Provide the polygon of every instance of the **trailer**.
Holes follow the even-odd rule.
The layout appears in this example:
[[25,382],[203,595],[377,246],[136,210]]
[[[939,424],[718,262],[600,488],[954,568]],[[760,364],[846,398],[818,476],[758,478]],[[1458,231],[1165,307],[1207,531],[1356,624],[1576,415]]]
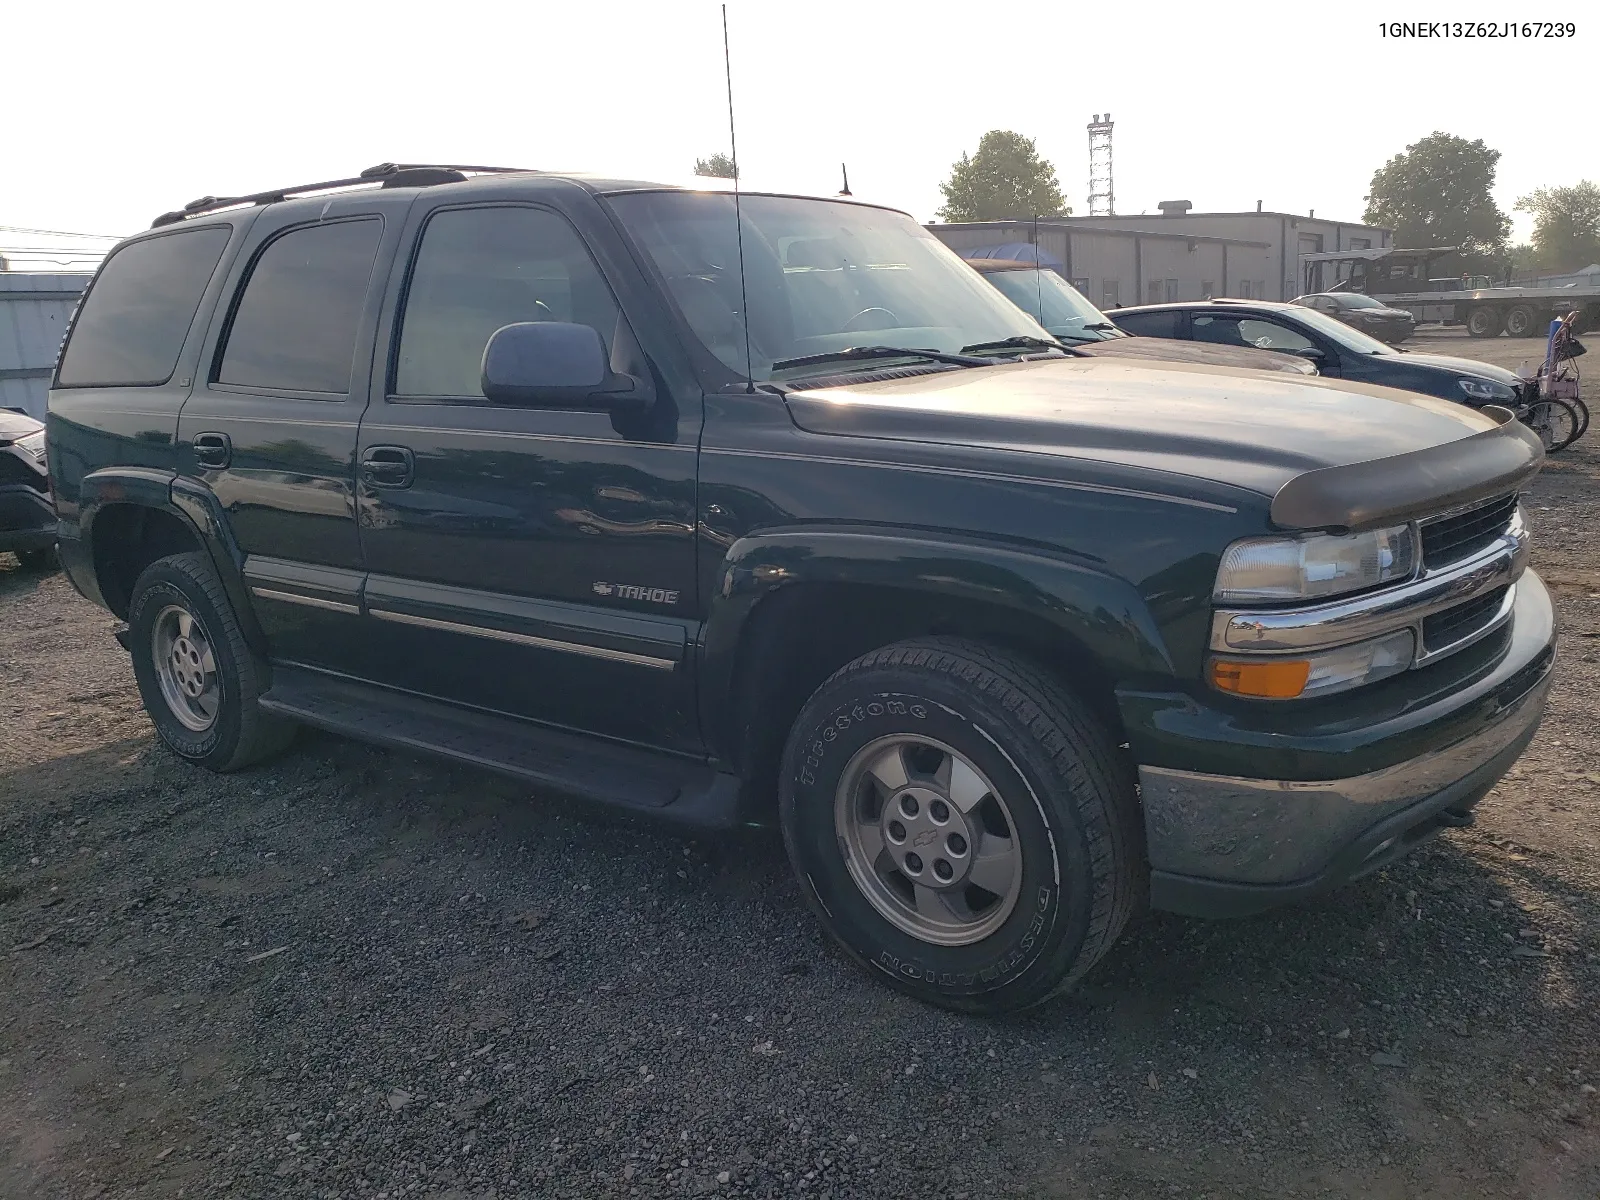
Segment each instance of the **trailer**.
[[1600,326],[1600,286],[1578,283],[1556,286],[1492,285],[1486,276],[1436,277],[1431,269],[1435,261],[1458,252],[1456,247],[1439,247],[1416,250],[1384,248],[1300,255],[1300,274],[1303,294],[1348,291],[1365,293],[1395,308],[1411,312],[1418,322],[1465,326],[1471,337],[1494,337],[1504,332],[1514,337],[1540,336],[1548,330],[1551,321],[1579,311],[1579,331]]

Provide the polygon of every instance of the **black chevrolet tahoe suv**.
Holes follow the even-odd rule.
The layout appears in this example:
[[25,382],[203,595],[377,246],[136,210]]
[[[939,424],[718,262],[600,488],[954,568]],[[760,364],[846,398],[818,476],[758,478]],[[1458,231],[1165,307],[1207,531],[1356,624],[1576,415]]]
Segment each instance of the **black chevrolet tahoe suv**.
[[692,192],[639,182],[472,168],[383,165],[353,179],[194,203],[113,250],[80,305],[52,383],[47,441],[63,561],[76,587],[120,618],[144,705],[167,747],[197,765],[232,771],[286,746],[297,722],[497,770],[544,788],[706,829],[775,821],[817,920],[869,971],[909,993],[955,1009],[986,1013],[1035,1003],[1081,977],[1143,906],[1199,915],[1247,914],[1373,872],[1440,827],[1461,824],[1536,732],[1556,655],[1552,603],[1528,560],[1520,494],[1542,463],[1541,446],[1509,415],[1356,384],[1206,366],[1080,357],[1060,345],[905,214],[844,200]]

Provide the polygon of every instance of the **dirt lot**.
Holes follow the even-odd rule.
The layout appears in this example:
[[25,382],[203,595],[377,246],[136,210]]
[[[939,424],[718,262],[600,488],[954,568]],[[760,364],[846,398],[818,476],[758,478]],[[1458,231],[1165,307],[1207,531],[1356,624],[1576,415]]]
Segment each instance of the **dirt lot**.
[[[1566,635],[1552,711],[1535,745],[1481,809],[1477,827],[1447,834],[1388,872],[1305,907],[1229,924],[1153,916],[1137,925],[1079,993],[1018,1019],[985,1023],[928,1010],[862,978],[825,944],[792,885],[775,836],[689,842],[580,811],[487,777],[308,733],[280,762],[226,779],[191,769],[155,747],[109,617],[78,599],[62,577],[28,574],[0,555],[0,1196],[588,1197],[705,1194],[917,1197],[1594,1197],[1600,1194],[1600,1018],[1594,1006],[1600,974],[1600,762],[1590,697],[1600,692],[1600,433],[1553,459],[1533,492],[1538,564],[1560,600]],[[1518,364],[1537,343],[1431,335],[1415,345]]]

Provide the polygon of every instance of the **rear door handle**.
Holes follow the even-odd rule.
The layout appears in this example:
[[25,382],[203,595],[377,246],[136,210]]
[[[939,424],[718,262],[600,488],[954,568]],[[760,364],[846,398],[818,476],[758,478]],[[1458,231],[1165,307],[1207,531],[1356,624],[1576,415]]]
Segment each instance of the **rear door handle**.
[[232,452],[231,439],[226,433],[214,432],[203,432],[194,436],[192,443],[192,449],[195,460],[201,466],[213,469],[224,469],[230,465]]
[[415,472],[414,456],[412,450],[400,446],[376,445],[368,448],[361,464],[361,480],[372,487],[385,488],[400,488],[409,487],[413,481]]

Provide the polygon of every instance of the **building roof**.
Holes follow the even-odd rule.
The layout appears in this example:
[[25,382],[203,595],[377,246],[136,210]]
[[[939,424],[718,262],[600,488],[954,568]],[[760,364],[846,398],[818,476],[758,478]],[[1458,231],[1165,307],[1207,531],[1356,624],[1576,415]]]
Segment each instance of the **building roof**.
[[[1045,219],[1019,218],[993,221],[932,223],[927,227],[931,230],[957,229],[978,230],[983,229],[1004,230],[1028,228],[1048,229],[1069,232],[1083,228],[1078,223],[1080,218],[1046,218]],[[1123,229],[1095,226],[1094,233],[1147,239],[1158,238],[1213,244],[1224,244],[1266,249],[1270,247],[1268,242],[1184,232],[1137,229]],[[1006,243],[1007,247],[1027,243]]]
[[1372,225],[1359,221],[1325,217],[1315,217],[1305,213],[1292,213],[1248,210],[1233,212],[1202,212],[1192,211],[1171,215],[1160,213],[1122,214],[1068,217],[1069,221],[1107,221],[1124,220],[1136,216],[1140,219],[1174,221],[1199,217],[1235,218],[1242,217],[1266,217],[1286,219],[1292,221],[1315,221],[1327,224],[1387,231],[1387,227]]

